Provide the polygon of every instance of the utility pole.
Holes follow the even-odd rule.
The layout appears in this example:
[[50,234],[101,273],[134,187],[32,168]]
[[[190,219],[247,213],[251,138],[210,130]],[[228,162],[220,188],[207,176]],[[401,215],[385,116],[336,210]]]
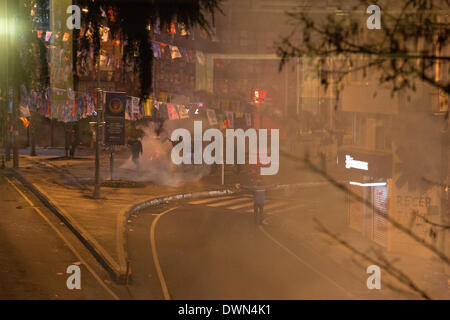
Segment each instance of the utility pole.
[[[18,118],[19,88],[17,76],[18,72],[17,67],[17,58],[16,60],[17,48],[16,41],[14,41],[13,51],[14,55],[12,65],[13,63],[13,70],[15,77],[13,84],[12,101],[13,105],[12,116],[12,126],[13,130],[12,134],[13,150],[13,168],[16,169],[19,167],[19,161],[18,138]],[[14,31],[16,30],[18,25],[17,17],[18,11],[17,13],[18,8],[16,7],[12,16],[13,18]],[[10,44],[10,39],[12,35],[8,32],[8,44]],[[14,4],[17,6],[17,2]]]
[[30,140],[30,156],[34,157],[35,155],[36,157],[36,146],[35,131],[33,119],[31,119],[31,122],[29,126]]
[[101,104],[103,103],[102,91],[99,87],[97,90],[97,120],[95,126],[96,126],[95,133],[96,134],[95,141],[95,186],[94,193],[93,197],[96,199],[100,199],[101,195],[100,174],[100,119],[100,112],[102,108]]
[[101,83],[100,78],[101,72],[100,59],[101,43],[100,39],[98,40],[99,50],[97,60],[97,117],[95,135],[96,135],[95,140],[95,181],[94,196],[93,194],[94,199],[101,199],[101,192],[100,171],[100,122],[103,121],[101,116],[101,112],[103,109],[103,93],[101,89]]
[[5,136],[4,140],[5,160],[8,161],[10,160],[10,148],[9,117],[10,92],[9,81],[9,52],[10,48],[9,23],[8,19],[9,15],[8,8],[8,0],[4,0],[4,12],[5,14],[3,18],[6,22],[4,26],[6,30],[4,35],[5,45],[5,74],[5,101],[4,122],[5,126],[4,131]]

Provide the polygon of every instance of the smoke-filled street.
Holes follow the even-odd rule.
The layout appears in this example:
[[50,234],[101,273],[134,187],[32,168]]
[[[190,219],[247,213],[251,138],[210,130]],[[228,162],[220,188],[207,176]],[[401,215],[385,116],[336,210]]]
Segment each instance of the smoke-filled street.
[[[350,314],[350,304],[366,300],[383,305],[366,307],[365,313],[383,310],[387,301],[450,300],[450,204],[449,181],[450,5],[448,0],[301,0],[0,0],[0,300],[137,300],[148,301],[149,316],[157,318],[157,308],[168,319],[233,319],[236,315],[254,318],[278,318],[281,311],[308,314],[308,303],[318,299],[325,305],[313,305],[315,315],[341,307]],[[97,310],[134,310],[135,304],[112,309],[108,306]]]

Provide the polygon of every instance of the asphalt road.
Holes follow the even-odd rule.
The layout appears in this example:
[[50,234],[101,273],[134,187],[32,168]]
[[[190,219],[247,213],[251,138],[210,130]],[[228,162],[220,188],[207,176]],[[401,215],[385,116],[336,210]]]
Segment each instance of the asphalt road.
[[[0,299],[20,300],[25,299],[53,300],[64,299],[116,299],[127,295],[123,288],[118,287],[110,280],[108,275],[79,241],[42,203],[26,190],[13,178],[0,173]],[[69,290],[66,283],[69,276],[66,272],[69,265],[78,265],[81,269],[81,290]]]
[[[312,217],[325,213],[345,222],[344,195],[326,186],[317,186],[283,198],[269,199],[266,204],[266,222],[260,227],[255,226],[252,214],[252,199],[243,196],[189,201],[146,209],[130,218],[128,225],[129,257],[132,263],[133,279],[130,289],[132,296],[148,299],[379,299],[386,296],[367,289],[365,266],[345,265],[326,256],[314,244],[320,237],[312,225]],[[332,210],[322,210],[328,203],[333,203]],[[325,191],[329,202],[324,202],[321,193]]]

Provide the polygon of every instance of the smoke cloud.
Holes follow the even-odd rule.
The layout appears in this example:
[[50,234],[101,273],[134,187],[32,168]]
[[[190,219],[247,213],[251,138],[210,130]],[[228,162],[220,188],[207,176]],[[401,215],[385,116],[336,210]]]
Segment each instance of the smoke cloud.
[[136,166],[131,157],[124,163],[120,166],[120,170],[115,176],[116,179],[131,181],[146,182],[150,182],[161,185],[170,186],[178,186],[201,180],[206,175],[210,174],[210,167],[203,165],[178,166],[173,164],[171,160],[171,152],[173,145],[169,139],[170,135],[169,129],[164,125],[159,135],[156,134],[156,123],[151,123],[147,126],[139,128],[145,132],[144,138],[142,139],[143,153],[139,160],[139,170],[136,170]]

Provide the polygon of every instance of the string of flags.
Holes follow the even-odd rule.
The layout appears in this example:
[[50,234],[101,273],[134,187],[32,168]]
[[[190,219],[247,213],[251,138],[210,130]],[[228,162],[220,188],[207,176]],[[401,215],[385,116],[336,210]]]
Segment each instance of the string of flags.
[[199,59],[198,56],[204,54],[200,51],[196,51],[179,46],[172,45],[161,42],[156,41],[152,41],[152,45],[153,53],[155,58],[163,58],[167,57],[173,60],[178,59],[182,59],[187,62],[193,62],[197,59]]
[[42,40],[48,43],[51,43],[59,39],[63,42],[65,42],[69,41],[70,37],[70,33],[68,32],[57,32],[42,30],[33,30],[33,32],[36,32],[37,38]]
[[54,88],[49,88],[43,92],[32,91],[28,93],[22,86],[19,109],[21,118],[27,118],[31,117],[31,112],[39,113],[47,118],[57,120],[63,122],[74,122],[87,117],[94,115],[95,111],[94,97],[92,93],[86,93],[76,92],[70,89],[69,90],[65,90]]
[[[24,86],[21,87],[21,96],[19,108],[20,112],[20,117],[26,127],[29,123],[28,118],[31,118],[31,112],[38,113],[47,118],[67,123],[74,122],[96,115],[96,103],[95,95],[91,93],[78,92],[68,89],[49,88],[43,92],[32,91],[28,93]],[[125,119],[132,121],[141,120],[145,118],[168,120],[197,119],[200,117],[206,117],[210,125],[215,127],[219,122],[217,112],[218,110],[210,108],[204,108],[202,104],[194,103],[186,105],[162,102],[152,99],[141,99],[137,97],[128,96],[126,106]],[[233,128],[236,119],[245,119],[246,126],[252,126],[252,118],[250,113],[227,111],[224,109],[221,115],[227,123],[227,127]]]

